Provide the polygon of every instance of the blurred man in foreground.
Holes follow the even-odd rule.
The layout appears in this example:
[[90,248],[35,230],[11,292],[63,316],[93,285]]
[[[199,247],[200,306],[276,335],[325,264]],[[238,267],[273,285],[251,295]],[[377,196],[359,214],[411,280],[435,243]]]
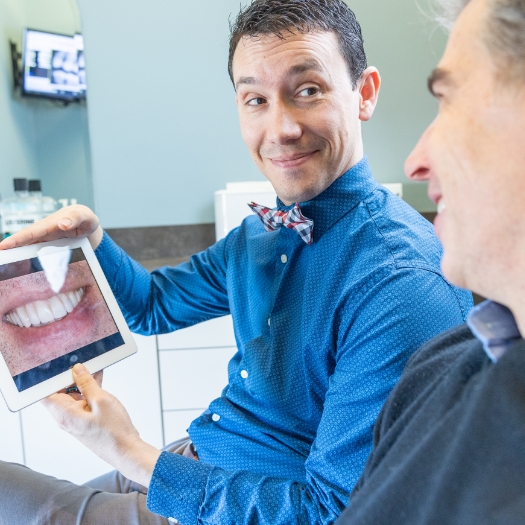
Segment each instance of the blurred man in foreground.
[[435,230],[444,244],[443,272],[450,281],[492,299],[471,311],[467,325],[448,331],[424,346],[409,362],[401,380],[388,399],[375,428],[375,447],[351,499],[351,504],[339,520],[339,525],[514,524],[525,523],[525,342],[522,337],[525,329],[525,0],[441,0],[446,9],[444,19],[454,23],[445,54],[429,81],[430,92],[439,100],[439,113],[406,163],[406,174],[414,180],[429,180],[429,195],[439,207]]

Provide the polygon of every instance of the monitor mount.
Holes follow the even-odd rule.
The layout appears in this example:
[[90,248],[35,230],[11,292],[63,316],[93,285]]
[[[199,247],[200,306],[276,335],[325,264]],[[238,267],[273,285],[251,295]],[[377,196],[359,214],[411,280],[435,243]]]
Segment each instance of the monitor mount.
[[10,46],[11,56],[13,75],[13,86],[15,91],[20,90],[22,85],[22,73],[23,75],[21,64],[22,54],[18,50],[17,45],[13,41],[9,41]]

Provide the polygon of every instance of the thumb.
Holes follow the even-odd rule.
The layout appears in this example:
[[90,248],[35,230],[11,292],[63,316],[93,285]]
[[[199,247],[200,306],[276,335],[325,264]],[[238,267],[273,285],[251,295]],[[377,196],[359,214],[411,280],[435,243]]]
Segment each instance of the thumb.
[[79,363],[74,366],[72,370],[73,374],[73,380],[83,396],[85,397],[88,402],[96,397],[100,393],[101,389],[99,385],[84,365]]

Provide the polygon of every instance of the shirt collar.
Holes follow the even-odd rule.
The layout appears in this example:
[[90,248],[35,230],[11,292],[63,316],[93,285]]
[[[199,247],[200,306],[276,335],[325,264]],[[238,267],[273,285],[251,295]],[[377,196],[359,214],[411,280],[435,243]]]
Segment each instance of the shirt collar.
[[510,310],[506,307],[498,303],[491,301],[485,301],[471,310],[467,320],[467,324],[477,339],[481,341],[484,349],[488,356],[493,362],[497,362],[513,343],[522,337],[519,330],[514,317]]
[[[318,239],[345,215],[362,201],[379,185],[374,179],[366,155],[362,160],[336,180],[325,190],[313,199],[309,201],[299,203],[304,216],[314,221],[314,242]],[[289,210],[293,206],[287,206],[277,197],[277,207],[281,210]]]

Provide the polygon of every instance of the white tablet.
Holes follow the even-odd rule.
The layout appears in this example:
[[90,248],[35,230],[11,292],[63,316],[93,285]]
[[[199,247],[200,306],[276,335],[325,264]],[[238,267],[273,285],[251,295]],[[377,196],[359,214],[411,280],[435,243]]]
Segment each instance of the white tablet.
[[136,352],[137,348],[121,312],[88,240],[84,238],[59,240],[0,252],[0,389],[10,410],[17,411],[73,383],[71,369],[76,363],[83,363],[92,374]]

